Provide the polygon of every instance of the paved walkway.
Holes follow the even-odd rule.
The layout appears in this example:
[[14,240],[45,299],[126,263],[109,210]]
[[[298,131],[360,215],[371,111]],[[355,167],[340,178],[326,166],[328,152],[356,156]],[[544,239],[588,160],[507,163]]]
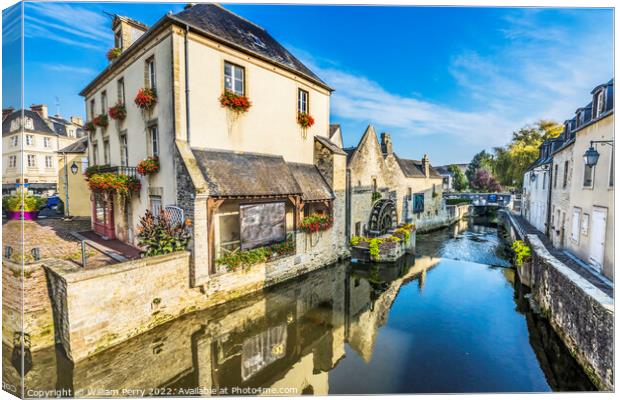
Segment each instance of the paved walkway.
[[583,266],[568,256],[561,250],[554,248],[549,238],[535,228],[525,220],[522,216],[512,213],[510,214],[511,218],[517,223],[525,234],[536,234],[551,254],[571,269],[612,298],[614,298],[613,287],[606,282],[594,272]]
[[[94,243],[99,250],[109,254],[111,257],[116,259],[115,254],[125,259],[135,259],[140,258],[141,251],[120,241],[115,239],[106,240],[92,231],[83,231],[77,234]],[[117,259],[117,261],[126,261],[121,259]]]

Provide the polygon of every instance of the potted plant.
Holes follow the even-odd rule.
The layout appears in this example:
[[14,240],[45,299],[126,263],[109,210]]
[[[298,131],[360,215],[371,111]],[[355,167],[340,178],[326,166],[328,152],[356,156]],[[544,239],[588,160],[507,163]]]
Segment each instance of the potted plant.
[[297,116],[297,121],[300,126],[305,129],[309,128],[314,125],[314,119],[309,113],[299,112]]
[[42,197],[29,195],[25,190],[20,190],[15,195],[9,196],[5,196],[3,199],[3,207],[6,211],[9,220],[36,220],[38,217],[39,210],[44,207],[46,203],[46,199]]
[[121,50],[120,48],[114,47],[115,48],[111,48],[107,53],[107,58],[110,62],[116,59],[120,56],[122,51]]
[[157,101],[157,95],[155,90],[151,88],[140,88],[134,100],[135,104],[143,111],[148,111],[152,109],[156,105]]
[[108,116],[105,114],[101,114],[95,117],[94,117],[92,122],[95,126],[106,127],[107,127],[109,122],[108,120]]
[[234,93],[229,91],[225,91],[220,97],[219,99],[221,106],[235,112],[239,114],[247,112],[251,106],[251,102],[246,96],[240,95]]
[[125,104],[121,102],[118,102],[117,104],[112,107],[109,108],[108,113],[110,117],[111,118],[115,120],[123,120],[125,119],[127,114]]
[[154,174],[158,172],[160,168],[159,160],[157,156],[153,157],[148,157],[147,159],[140,161],[136,168],[138,173],[142,175],[147,175]]

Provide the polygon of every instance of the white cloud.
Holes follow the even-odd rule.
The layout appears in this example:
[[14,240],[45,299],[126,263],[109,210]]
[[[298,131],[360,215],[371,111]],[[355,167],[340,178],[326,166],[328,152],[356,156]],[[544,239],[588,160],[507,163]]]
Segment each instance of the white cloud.
[[91,75],[95,73],[93,69],[85,67],[80,67],[72,65],[60,64],[43,64],[43,68],[51,71],[64,73],[79,74],[87,74]]

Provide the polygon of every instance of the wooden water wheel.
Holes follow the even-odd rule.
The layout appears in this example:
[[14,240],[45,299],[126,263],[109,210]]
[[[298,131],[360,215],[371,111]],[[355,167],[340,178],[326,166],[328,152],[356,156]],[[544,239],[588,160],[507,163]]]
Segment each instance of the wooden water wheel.
[[379,236],[385,234],[389,230],[395,228],[397,222],[396,207],[394,201],[389,199],[379,199],[374,204],[370,215],[368,227],[369,227],[369,233],[374,236]]

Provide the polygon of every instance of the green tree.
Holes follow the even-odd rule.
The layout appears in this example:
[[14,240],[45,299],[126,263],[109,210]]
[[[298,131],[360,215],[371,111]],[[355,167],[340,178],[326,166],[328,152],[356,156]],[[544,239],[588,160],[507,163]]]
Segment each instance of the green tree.
[[559,136],[562,132],[563,126],[552,121],[546,120],[541,120],[532,125],[527,125],[514,132],[510,143],[503,147],[498,147],[494,149],[495,156],[493,170],[495,175],[503,186],[518,187],[522,187],[523,175],[528,166],[532,164],[538,157],[540,144],[544,141]]
[[448,168],[449,172],[451,172],[453,176],[452,177],[453,186],[454,190],[459,191],[463,191],[467,189],[468,185],[467,179],[461,169],[456,165],[450,165]]
[[477,171],[483,169],[493,173],[493,155],[483,150],[474,156],[467,169],[465,173],[468,181],[471,182],[475,179]]

